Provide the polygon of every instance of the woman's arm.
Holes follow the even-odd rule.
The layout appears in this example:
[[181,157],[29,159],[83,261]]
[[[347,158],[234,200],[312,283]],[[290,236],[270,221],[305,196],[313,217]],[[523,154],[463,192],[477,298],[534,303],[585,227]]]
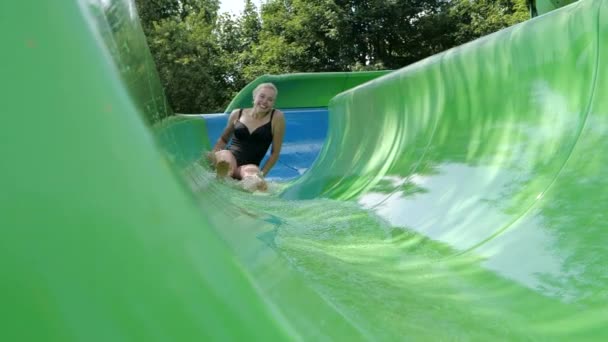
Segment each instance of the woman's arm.
[[285,130],[285,119],[284,114],[280,111],[276,110],[274,115],[272,124],[273,138],[271,151],[271,155],[265,164],[262,170],[262,173],[265,177],[275,164],[279,157],[283,141]]
[[216,152],[221,150],[227,145],[231,138],[234,131],[234,122],[238,119],[238,115],[239,109],[233,110],[228,119],[227,124],[217,141],[211,152]]
[[234,122],[238,119],[238,115],[239,109],[235,109],[230,115],[228,119],[227,124],[218,140],[217,141],[212,150],[206,153],[207,160],[214,166],[215,162],[215,152],[222,150],[226,146],[230,140],[234,131]]

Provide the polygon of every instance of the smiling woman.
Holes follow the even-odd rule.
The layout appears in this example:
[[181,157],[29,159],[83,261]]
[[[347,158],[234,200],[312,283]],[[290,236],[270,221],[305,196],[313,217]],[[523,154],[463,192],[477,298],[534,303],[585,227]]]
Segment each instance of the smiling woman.
[[[274,106],[278,91],[273,83],[261,83],[253,90],[253,108],[242,108],[233,110],[223,132],[212,150],[208,155],[209,160],[216,169],[218,179],[228,176],[243,181],[243,186],[250,191],[260,190],[265,191],[267,187],[264,177],[274,165],[278,159],[283,141],[285,129],[285,121],[283,112],[276,110]],[[271,156],[266,162],[263,168],[260,168],[260,164],[272,143]],[[228,149],[224,149],[230,141],[232,143]]]

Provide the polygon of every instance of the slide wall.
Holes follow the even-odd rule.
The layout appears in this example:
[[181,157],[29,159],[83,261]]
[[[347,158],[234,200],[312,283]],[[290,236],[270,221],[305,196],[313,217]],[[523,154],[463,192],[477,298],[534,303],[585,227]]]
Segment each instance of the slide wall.
[[[608,0],[585,0],[372,80],[347,91],[341,86],[329,103],[328,136],[314,163],[300,178],[271,186],[271,195],[243,193],[235,184],[216,182],[212,173],[195,161],[196,151],[208,147],[206,123],[201,119],[173,117],[167,105],[142,34],[133,2],[125,0],[85,0],[70,2],[7,2],[0,4],[0,26],[5,46],[0,65],[3,113],[0,117],[0,190],[1,339],[9,341],[134,340],[605,340],[608,336],[608,299],[607,168],[608,100],[603,95],[607,90]],[[181,129],[168,129],[168,124],[182,121]]]

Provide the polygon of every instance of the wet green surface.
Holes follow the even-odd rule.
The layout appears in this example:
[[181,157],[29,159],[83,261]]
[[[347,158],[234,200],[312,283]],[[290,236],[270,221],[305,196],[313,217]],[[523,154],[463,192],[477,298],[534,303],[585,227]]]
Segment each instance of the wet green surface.
[[578,0],[534,0],[535,6],[537,10],[538,15],[540,15],[551,12],[552,11],[577,1]]
[[[202,121],[185,118],[165,118],[170,115],[129,1],[52,2],[0,4],[0,23],[5,43],[0,68],[4,115],[0,115],[0,152],[3,157],[0,181],[0,246],[2,339],[7,341],[126,340],[602,340],[608,339],[608,229],[607,160],[608,113],[606,56],[608,52],[608,1],[584,1],[382,77],[332,99],[330,106],[330,134],[317,162],[300,180],[289,184],[271,184],[271,195],[247,195],[231,182],[218,183],[205,167],[189,163],[200,149],[208,148]],[[6,14],[28,12],[28,17]]]
[[238,93],[225,111],[229,112],[236,108],[246,108],[251,106],[252,102],[252,93],[257,85],[266,82],[272,82],[276,87],[280,89],[280,95],[277,99],[275,105],[278,108],[308,108],[326,107],[331,99],[337,94],[374,79],[380,76],[388,74],[391,71],[346,72],[304,73],[299,73],[284,75],[265,75],[258,78],[246,86]]

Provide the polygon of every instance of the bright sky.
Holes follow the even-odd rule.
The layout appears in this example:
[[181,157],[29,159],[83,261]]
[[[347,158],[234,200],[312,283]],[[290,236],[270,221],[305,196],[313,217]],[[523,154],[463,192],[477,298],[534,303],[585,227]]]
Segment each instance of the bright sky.
[[[241,13],[244,7],[245,1],[246,0],[220,0],[220,13],[227,12],[233,13],[233,14],[237,15]],[[261,0],[253,0],[253,2],[259,10],[260,6]]]

